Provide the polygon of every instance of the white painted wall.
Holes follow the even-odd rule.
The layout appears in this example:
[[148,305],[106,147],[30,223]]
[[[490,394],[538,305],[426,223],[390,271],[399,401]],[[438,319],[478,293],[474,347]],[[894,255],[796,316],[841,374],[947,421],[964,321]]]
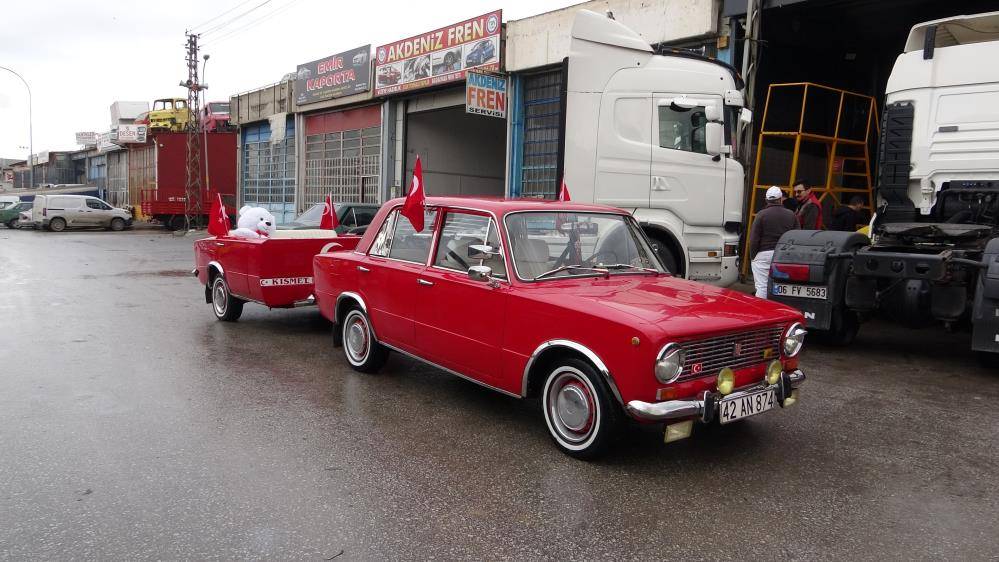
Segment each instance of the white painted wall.
[[650,44],[680,41],[717,33],[717,0],[594,0],[523,19],[507,22],[505,62],[506,71],[513,72],[559,63],[569,54],[570,33],[575,13],[582,8],[604,14],[608,10],[612,11],[616,20],[638,33]]

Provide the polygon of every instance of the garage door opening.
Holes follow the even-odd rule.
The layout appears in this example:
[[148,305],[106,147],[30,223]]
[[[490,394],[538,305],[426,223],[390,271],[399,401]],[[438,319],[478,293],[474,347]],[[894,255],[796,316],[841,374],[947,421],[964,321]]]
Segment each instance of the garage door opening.
[[506,152],[506,120],[465,113],[464,105],[442,109],[408,114],[406,128],[406,171],[404,189],[409,186],[416,157],[420,156],[422,162],[425,188],[427,195],[441,196],[454,195],[470,195],[503,196],[505,187],[504,175]]

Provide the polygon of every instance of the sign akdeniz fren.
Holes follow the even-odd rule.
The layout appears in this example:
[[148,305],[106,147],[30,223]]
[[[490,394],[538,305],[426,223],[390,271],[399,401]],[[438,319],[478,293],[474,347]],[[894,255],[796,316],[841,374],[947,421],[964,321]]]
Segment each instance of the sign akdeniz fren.
[[375,95],[382,95],[428,87],[464,79],[467,70],[498,71],[500,67],[500,41],[502,10],[493,12],[423,34],[378,47],[376,51],[375,72]]
[[297,105],[309,104],[365,92],[370,89],[370,52],[371,44],[297,66],[295,89]]
[[504,77],[488,75],[475,72],[468,72],[466,82],[466,113],[502,118],[506,118],[507,92],[507,81]]

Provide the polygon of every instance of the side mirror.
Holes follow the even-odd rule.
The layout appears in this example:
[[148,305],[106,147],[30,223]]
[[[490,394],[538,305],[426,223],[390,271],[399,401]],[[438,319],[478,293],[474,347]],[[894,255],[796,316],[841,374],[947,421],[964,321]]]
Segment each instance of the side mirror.
[[490,267],[482,265],[478,265],[472,266],[468,269],[468,275],[471,280],[479,282],[488,282],[492,279],[491,275],[492,271]]
[[742,124],[748,125],[752,123],[752,117],[753,119],[752,111],[746,108],[742,108],[740,112],[739,119]]
[[488,259],[491,257],[499,255],[499,251],[488,245],[479,244],[468,245],[468,250],[467,254],[468,258],[482,260]]
[[723,138],[724,124],[710,122],[705,125],[705,143],[706,151],[709,155],[718,156],[724,153],[724,145]]

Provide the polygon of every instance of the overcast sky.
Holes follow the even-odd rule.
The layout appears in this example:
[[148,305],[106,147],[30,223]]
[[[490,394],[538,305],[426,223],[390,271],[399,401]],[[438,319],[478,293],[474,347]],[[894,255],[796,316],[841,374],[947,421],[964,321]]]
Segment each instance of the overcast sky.
[[[206,71],[210,100],[227,100],[231,94],[275,82],[302,63],[369,43],[376,46],[467,19],[500,8],[505,22],[577,3],[572,0],[465,0],[458,2],[283,0],[175,0],[168,2],[93,0],[34,0],[7,7],[0,30],[0,64],[20,73],[31,87],[33,98],[34,151],[75,149],[75,131],[107,131],[110,127],[109,105],[115,100],[148,101],[162,97],[187,97],[178,82],[186,78],[184,29],[195,28],[202,32],[203,53],[211,54]],[[0,69],[0,158],[26,158],[28,143],[27,93],[22,83],[12,74]],[[252,9],[250,13],[211,33],[210,28]],[[201,24],[229,10],[233,11],[206,25]]]

